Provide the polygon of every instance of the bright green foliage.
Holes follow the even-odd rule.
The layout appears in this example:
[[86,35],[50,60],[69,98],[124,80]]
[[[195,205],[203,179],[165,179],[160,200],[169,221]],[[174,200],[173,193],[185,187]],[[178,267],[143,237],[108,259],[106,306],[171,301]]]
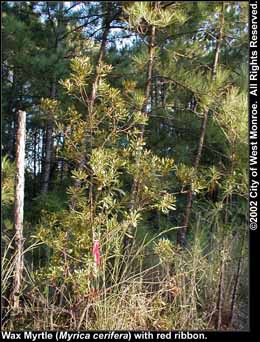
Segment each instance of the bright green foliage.
[[[102,269],[109,271],[107,260],[113,256],[112,251],[121,245],[125,234],[132,237],[131,227],[138,229],[143,211],[156,209],[166,214],[171,210],[175,210],[175,197],[166,191],[169,186],[169,176],[174,166],[174,161],[169,158],[159,158],[145,147],[145,142],[141,137],[140,124],[146,123],[142,113],[132,109],[136,96],[129,97],[118,89],[112,87],[106,80],[106,74],[111,72],[111,66],[103,64],[98,72],[102,77],[97,89],[97,100],[92,113],[88,113],[87,118],[72,106],[65,110],[63,116],[59,115],[57,122],[57,131],[64,133],[65,141],[63,154],[67,160],[79,161],[84,158],[88,161],[83,167],[72,169],[72,178],[80,182],[80,186],[72,185],[66,190],[74,204],[74,207],[53,215],[48,215],[40,225],[37,238],[49,246],[51,253],[51,265],[49,269],[44,271],[47,278],[58,281],[61,277],[66,276],[67,282],[77,289],[77,281],[82,282],[78,274],[83,274],[89,281],[85,289],[89,288],[92,278],[87,274],[92,274],[94,267],[94,261],[91,252],[93,237],[98,238],[100,242],[103,260]],[[70,77],[60,83],[65,87],[67,94],[79,101],[88,109],[88,86],[91,81],[93,69],[89,59],[84,57],[76,57],[71,64],[72,73]],[[131,182],[137,178],[139,187],[134,209],[128,209],[131,202]],[[48,112],[58,113],[57,101],[44,100],[43,104]],[[117,231],[117,239],[114,238]]]
[[169,9],[165,8],[165,9],[156,3],[146,1],[142,2],[134,2],[125,6],[124,11],[129,15],[128,22],[130,27],[137,27],[140,32],[142,32],[142,27],[143,21],[150,25],[161,28],[166,27],[176,22],[181,24],[185,22],[186,18],[185,14],[183,12],[182,6],[180,2],[175,4]]

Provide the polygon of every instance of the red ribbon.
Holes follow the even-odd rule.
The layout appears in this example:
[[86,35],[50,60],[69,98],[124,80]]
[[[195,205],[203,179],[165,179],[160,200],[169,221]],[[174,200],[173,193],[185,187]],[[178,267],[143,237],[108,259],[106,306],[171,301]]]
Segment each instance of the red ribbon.
[[100,253],[100,245],[98,240],[94,240],[93,249],[93,254],[95,263],[97,266],[100,265],[101,260]]

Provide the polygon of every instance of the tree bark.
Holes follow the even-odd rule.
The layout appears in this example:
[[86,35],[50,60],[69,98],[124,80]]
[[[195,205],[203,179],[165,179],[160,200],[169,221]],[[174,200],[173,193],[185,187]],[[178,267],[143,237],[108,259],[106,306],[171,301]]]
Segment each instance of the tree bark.
[[[187,242],[186,239],[187,231],[191,212],[192,204],[192,189],[189,189],[187,196],[187,202],[182,226],[185,227],[178,230],[177,237],[177,241],[180,245],[185,246]],[[220,53],[222,38],[223,40],[224,20],[224,2],[222,2],[222,9],[220,19],[220,28],[218,37],[215,50],[215,54],[214,61],[212,69],[212,80],[214,80],[216,76]],[[204,117],[201,124],[200,134],[197,152],[193,164],[195,171],[197,171],[201,158],[206,132],[207,123],[208,119],[208,110],[205,110]]]
[[36,128],[33,134],[33,194],[35,197],[37,190],[37,145],[38,135],[38,131]]
[[19,309],[20,305],[19,301],[22,283],[22,277],[24,268],[23,251],[24,238],[23,235],[23,226],[24,204],[24,180],[25,158],[25,151],[26,129],[26,112],[22,111],[18,111],[18,128],[16,138],[16,171],[15,194],[15,202],[14,219],[15,241],[15,266],[13,282],[13,286],[12,301],[13,309]]

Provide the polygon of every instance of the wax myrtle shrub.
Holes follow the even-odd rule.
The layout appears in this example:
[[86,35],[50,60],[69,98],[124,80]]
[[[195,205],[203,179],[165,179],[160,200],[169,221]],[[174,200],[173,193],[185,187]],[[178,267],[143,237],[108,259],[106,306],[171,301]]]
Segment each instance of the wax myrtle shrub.
[[[53,300],[61,302],[64,306],[80,304],[83,298],[89,298],[93,292],[104,291],[129,275],[131,271],[131,260],[136,252],[137,245],[126,251],[123,241],[126,234],[130,239],[134,239],[144,213],[150,210],[156,210],[166,213],[175,209],[175,198],[169,191],[169,177],[174,167],[174,160],[169,158],[160,158],[145,148],[145,141],[141,134],[141,126],[146,124],[147,118],[141,113],[144,99],[140,92],[128,88],[121,90],[112,87],[106,80],[106,76],[112,69],[110,65],[103,64],[98,71],[100,79],[97,89],[96,101],[91,112],[89,107],[88,86],[93,76],[93,67],[90,59],[85,56],[71,60],[71,76],[61,82],[72,102],[65,111],[58,111],[58,102],[48,99],[42,101],[42,106],[56,111],[56,131],[64,135],[64,147],[62,154],[65,159],[74,163],[74,167],[71,171],[72,184],[66,189],[70,199],[67,208],[53,213],[44,213],[34,239],[48,246],[49,256],[35,275],[39,280],[41,286],[45,285]],[[99,241],[101,257],[101,263],[97,264],[92,253],[92,247],[95,240]],[[133,200],[131,186],[134,178],[138,180],[138,192]],[[79,164],[84,158],[85,164]],[[135,201],[134,207],[130,201]]]

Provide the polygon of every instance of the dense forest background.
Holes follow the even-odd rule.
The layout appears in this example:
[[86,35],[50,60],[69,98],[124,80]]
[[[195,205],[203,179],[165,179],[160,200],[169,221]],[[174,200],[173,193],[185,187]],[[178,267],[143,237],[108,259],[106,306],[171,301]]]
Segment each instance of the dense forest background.
[[[2,5],[2,201],[2,329],[28,330],[213,329],[248,329],[248,236],[247,232],[248,204],[248,106],[247,102],[248,80],[248,3],[232,1],[157,1],[153,2],[89,1],[4,1]],[[17,175],[16,158],[18,115],[19,110],[26,112],[25,180],[23,232],[18,245],[14,224],[15,180]],[[17,275],[21,281],[18,293],[12,291]],[[22,259],[17,258],[18,248],[22,249]]]

